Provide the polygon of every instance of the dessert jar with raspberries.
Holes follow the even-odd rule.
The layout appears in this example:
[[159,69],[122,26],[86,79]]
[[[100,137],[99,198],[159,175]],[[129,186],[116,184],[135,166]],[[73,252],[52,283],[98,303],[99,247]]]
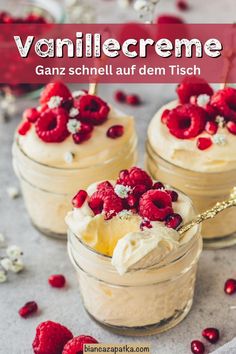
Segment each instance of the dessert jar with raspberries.
[[187,314],[192,306],[197,266],[202,247],[202,241],[199,226],[195,226],[181,237],[177,230],[181,225],[193,219],[195,215],[191,200],[183,193],[166,186],[159,182],[155,183],[146,172],[136,167],[127,170],[123,170],[116,181],[106,181],[93,184],[86,191],[81,189],[73,199],[73,210],[67,214],[66,220],[68,227],[68,250],[69,256],[78,276],[81,296],[86,310],[94,320],[111,330],[122,335],[148,335],[165,331],[179,323]]
[[20,180],[26,207],[33,225],[46,235],[58,237],[66,237],[66,225],[64,221],[66,214],[70,209],[72,197],[79,188],[83,189],[98,179],[103,180],[107,175],[111,179],[115,177],[120,169],[129,167],[136,162],[136,147],[137,139],[135,131],[133,118],[119,113],[99,97],[80,91],[72,93],[63,83],[52,83],[47,86],[42,93],[39,107],[27,109],[23,115],[23,120],[17,130],[13,147],[13,163],[15,171]]
[[[148,129],[148,136],[146,148],[147,152],[147,169],[154,178],[159,178],[168,184],[180,189],[190,196],[198,213],[212,207],[218,201],[227,200],[236,184],[236,89],[228,87],[214,91],[209,84],[202,79],[189,78],[184,80],[177,88],[178,100],[170,102],[157,112],[151,122]],[[202,233],[205,248],[218,248],[230,246],[236,243],[236,208],[231,208],[218,215],[213,222],[209,221],[205,222],[202,228]]]

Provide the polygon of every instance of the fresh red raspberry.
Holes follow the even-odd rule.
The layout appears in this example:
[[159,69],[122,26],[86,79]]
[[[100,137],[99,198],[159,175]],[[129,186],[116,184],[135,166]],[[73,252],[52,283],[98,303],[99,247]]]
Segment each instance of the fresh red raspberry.
[[116,101],[122,103],[126,101],[126,95],[123,91],[119,90],[120,91],[116,91],[114,97]]
[[157,17],[156,22],[158,24],[182,24],[185,22],[182,19],[176,16],[167,14],[164,14]]
[[146,218],[151,221],[162,221],[166,219],[166,218],[169,214],[173,213],[172,204],[171,198],[169,194],[164,191],[158,190],[150,190],[143,194],[142,196],[139,203],[139,213],[141,217]]
[[53,274],[55,275],[51,275],[48,279],[48,282],[52,287],[61,288],[65,286],[66,281],[65,277],[61,274]]
[[217,133],[218,128],[218,124],[214,121],[207,121],[205,126],[205,130],[208,134],[213,135]]
[[84,190],[80,190],[74,197],[72,200],[72,205],[76,208],[81,208],[87,198],[88,195],[86,191]]
[[190,102],[190,98],[193,96],[197,96],[204,94],[211,96],[213,95],[213,90],[209,84],[203,79],[194,76],[192,77],[186,77],[177,87],[176,91],[178,95],[180,103],[184,104]]
[[36,122],[35,125],[36,132],[40,139],[44,141],[45,142],[52,143],[56,143],[64,141],[69,135],[69,133],[67,129],[68,115],[66,111],[62,108],[54,108],[56,109],[48,110],[42,113]]
[[127,95],[126,98],[126,102],[127,104],[135,106],[140,104],[141,102],[140,97],[137,95],[133,94],[131,95]]
[[183,221],[182,217],[178,214],[177,213],[173,213],[173,214],[168,215],[165,221],[165,225],[170,228],[176,229],[182,222]]
[[212,142],[211,138],[205,137],[199,137],[197,140],[197,148],[200,150],[205,150],[209,148],[212,144]]
[[112,126],[108,129],[106,134],[108,138],[115,139],[121,137],[124,133],[124,126],[122,125],[114,125]]
[[206,121],[206,113],[203,108],[194,105],[188,104],[183,105],[179,105],[174,109],[170,111],[168,120],[167,125],[171,134],[180,139],[188,139],[193,138],[197,136],[204,130]]
[[134,187],[138,185],[144,185],[149,189],[151,188],[153,183],[151,177],[143,170],[137,167],[132,167],[131,169],[127,170],[122,170],[119,175],[119,177],[117,181],[117,184],[121,184],[127,186]]
[[167,124],[167,123],[169,116],[170,110],[169,109],[165,109],[162,114],[161,119],[161,120],[163,124]]
[[73,97],[72,96],[70,90],[64,84],[60,82],[53,82],[55,83],[50,83],[46,86],[41,94],[40,99],[40,104],[42,105],[48,103],[51,97],[56,96],[62,97],[63,101],[68,100]]
[[31,302],[27,302],[24,306],[20,308],[18,312],[21,317],[26,318],[32,314],[36,312],[37,312],[38,308],[37,303],[34,301],[29,301]]
[[91,124],[85,123],[81,123],[81,124],[80,128],[78,132],[72,135],[72,137],[74,141],[76,144],[80,144],[90,139],[92,135],[93,127]]
[[32,344],[33,349],[35,354],[61,354],[65,345],[69,340],[73,338],[73,334],[65,327],[58,323],[50,321],[45,321],[38,325],[36,329],[36,335]]
[[80,113],[80,117],[81,121],[95,125],[101,125],[107,120],[110,109],[106,102],[102,100],[102,99],[98,97],[93,95],[85,94],[74,100],[74,106],[78,109]]
[[97,185],[97,190],[105,190],[112,189],[113,192],[114,190],[113,186],[109,181],[105,181],[100,183]]
[[81,336],[75,337],[68,342],[67,343],[64,348],[62,354],[82,354],[83,352],[83,348],[84,344],[95,344],[99,342],[94,338],[90,336],[84,335],[79,335]]
[[18,130],[17,130],[19,135],[26,135],[26,133],[30,130],[31,126],[31,123],[28,121],[23,121],[18,128]]
[[23,114],[23,118],[26,120],[27,120],[32,123],[35,123],[39,117],[40,113],[39,112],[36,108],[29,108],[25,110]]
[[212,96],[211,100],[211,104],[218,112],[221,115],[228,120],[232,120],[232,121],[236,122],[236,89],[235,89],[231,87],[227,87],[223,89],[218,91]]
[[230,121],[229,121],[226,126],[227,126],[228,131],[234,135],[236,135],[236,122]]
[[92,194],[89,199],[88,202],[89,207],[91,208],[95,215],[100,214],[103,212],[105,213],[105,218],[106,220],[110,219],[118,213],[123,210],[123,206],[121,198],[118,197],[114,192],[114,190],[110,188],[111,189],[104,190],[106,189],[99,190]]

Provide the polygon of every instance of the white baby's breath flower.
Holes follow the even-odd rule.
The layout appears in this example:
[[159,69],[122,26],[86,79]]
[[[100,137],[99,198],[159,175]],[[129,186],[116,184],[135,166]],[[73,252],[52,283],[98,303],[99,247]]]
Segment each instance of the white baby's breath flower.
[[199,95],[197,98],[197,105],[203,107],[205,107],[210,100],[210,96],[206,94],[201,94],[203,95]]
[[6,271],[0,270],[0,283],[2,283],[6,282],[7,278],[7,276],[5,272]]
[[7,192],[9,196],[11,199],[15,199],[19,197],[20,193],[18,188],[13,186],[11,186],[7,188]]
[[74,91],[72,94],[73,97],[76,98],[81,97],[79,96],[85,95],[85,92],[81,90],[76,90],[78,91]]
[[65,153],[64,156],[64,161],[69,164],[71,164],[73,162],[74,158],[74,154],[71,152],[69,151]]
[[75,118],[77,115],[78,117],[79,111],[77,108],[73,107],[70,109],[69,116],[71,118]]
[[217,116],[216,118],[216,122],[217,122],[219,127],[222,128],[223,128],[225,124],[225,120],[224,117],[221,116]]
[[12,260],[17,259],[23,255],[23,253],[21,249],[19,249],[21,248],[15,245],[11,245],[13,246],[9,246],[6,250],[6,253],[8,257]]
[[0,262],[1,266],[5,269],[3,270],[7,270],[6,271],[10,270],[13,264],[11,260],[8,258],[3,258]]
[[59,107],[63,98],[59,96],[52,96],[48,102],[48,106],[51,110],[52,109]]
[[134,4],[134,10],[140,12],[138,11],[142,11],[145,10],[148,6],[148,1],[146,0],[136,0]]
[[70,133],[73,134],[77,133],[80,130],[81,126],[81,122],[76,119],[69,119],[69,120],[67,124],[67,128]]
[[126,220],[130,218],[133,214],[132,211],[128,210],[122,210],[122,211],[118,213],[118,217],[122,220]]
[[117,184],[114,189],[114,190],[116,194],[117,195],[121,198],[123,199],[128,197],[129,194],[132,190],[132,188],[128,186],[120,185],[122,184]]
[[227,139],[225,135],[223,134],[215,134],[212,138],[214,144],[221,146],[225,146],[227,143]]
[[10,269],[12,272],[17,273],[23,270],[24,269],[24,265],[22,260],[20,259],[17,260],[13,262],[12,261],[12,265]]

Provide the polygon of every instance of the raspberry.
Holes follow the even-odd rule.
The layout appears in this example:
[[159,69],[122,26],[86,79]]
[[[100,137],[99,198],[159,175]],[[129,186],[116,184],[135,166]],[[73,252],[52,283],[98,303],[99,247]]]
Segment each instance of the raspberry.
[[178,95],[180,103],[184,104],[190,102],[190,98],[193,96],[198,96],[204,94],[211,96],[213,95],[213,90],[207,82],[203,79],[194,76],[192,77],[187,77],[183,80],[181,84],[178,85],[176,91]]
[[131,95],[127,95],[126,98],[126,103],[130,105],[138,105],[142,102],[141,101],[138,95],[134,95],[135,94]]
[[86,191],[84,190],[80,190],[74,197],[72,200],[72,203],[75,208],[81,208],[87,198],[88,195]]
[[45,142],[52,143],[56,143],[64,141],[67,137],[68,137],[69,133],[67,129],[68,115],[66,111],[62,108],[54,108],[56,109],[48,110],[42,113],[36,122],[35,125],[36,132],[40,139],[44,141]]
[[26,135],[26,133],[30,130],[31,126],[31,123],[28,121],[23,121],[18,128],[18,134],[21,135]]
[[197,141],[197,146],[199,150],[205,150],[209,148],[212,144],[212,142],[211,138],[205,137],[199,137]]
[[194,105],[188,104],[184,104],[186,105],[181,105],[170,111],[168,120],[167,125],[171,134],[180,139],[188,139],[193,138],[199,135],[204,129],[206,121],[206,113],[203,108]]
[[155,184],[154,182],[153,189],[165,189],[165,188],[164,184],[160,182],[156,182]]
[[89,199],[88,202],[89,207],[91,208],[95,215],[100,214],[103,212],[105,213],[105,219],[107,220],[111,218],[121,211],[123,210],[123,206],[121,198],[120,198],[115,194],[113,189],[109,188],[110,189],[101,189],[92,194]]
[[35,108],[29,108],[25,110],[23,114],[23,118],[26,120],[27,120],[32,123],[35,123],[38,118],[40,114],[38,110]]
[[106,190],[110,189],[114,190],[113,186],[109,181],[105,181],[100,183],[97,185],[97,190],[101,190],[105,189]]
[[52,287],[61,288],[65,286],[66,281],[65,277],[61,274],[54,274],[56,275],[52,275],[48,278],[48,282]]
[[229,120],[234,120],[232,121],[236,122],[236,89],[235,89],[231,87],[225,87],[227,88],[218,91],[212,96],[211,100],[211,104],[218,112],[221,115],[225,118]]
[[60,82],[56,82],[54,83],[50,83],[46,86],[41,94],[40,100],[40,104],[42,105],[48,103],[51,97],[56,96],[62,97],[63,101],[68,100],[73,97],[72,96],[70,90],[64,84]]
[[81,121],[95,125],[99,125],[104,123],[107,120],[110,109],[106,102],[102,100],[102,99],[98,97],[93,95],[86,94],[81,96],[74,101],[74,106],[78,109],[80,113],[80,117]]
[[169,109],[165,109],[162,114],[161,119],[161,120],[163,124],[167,124],[168,118],[169,118],[169,114],[170,110]]
[[231,122],[228,122],[226,126],[227,126],[228,131],[234,135],[236,135],[236,122],[229,121]]
[[172,204],[170,195],[164,191],[158,190],[150,190],[143,194],[142,196],[139,203],[139,213],[141,217],[146,218],[149,220],[154,221],[161,221],[165,220],[168,215],[172,213],[173,213]]
[[124,127],[121,125],[115,125],[113,126],[112,126],[108,129],[106,134],[107,136],[108,137],[114,139],[121,137],[124,133]]
[[207,121],[206,125],[205,126],[205,130],[208,134],[213,135],[217,133],[218,128],[218,124],[216,122],[212,121]]
[[116,91],[114,96],[116,101],[122,103],[126,101],[126,94],[122,91]]
[[167,227],[175,229],[181,224],[183,220],[182,218],[179,214],[175,213],[168,215],[166,219],[165,224]]
[[82,122],[80,128],[78,132],[72,135],[72,137],[74,141],[76,144],[80,144],[90,139],[92,135],[93,127],[91,124],[83,123]]
[[83,348],[84,344],[95,344],[99,342],[94,338],[90,336],[85,335],[81,335],[77,337],[75,337],[68,342],[67,343],[64,348],[62,354],[82,354],[83,352]]
[[18,312],[20,316],[25,318],[32,314],[33,313],[37,312],[38,308],[37,303],[34,301],[29,301],[31,302],[27,302],[24,306],[20,308]]
[[63,349],[65,345],[69,340],[73,338],[73,334],[65,327],[58,323],[50,321],[45,321],[38,325],[36,329],[36,335],[32,344],[33,349],[35,354],[61,354]]
[[153,183],[151,178],[146,172],[141,169],[137,167],[132,167],[131,169],[127,170],[122,170],[119,175],[119,177],[117,181],[117,184],[122,184],[127,186],[134,187],[138,185],[144,185],[149,189],[151,188]]

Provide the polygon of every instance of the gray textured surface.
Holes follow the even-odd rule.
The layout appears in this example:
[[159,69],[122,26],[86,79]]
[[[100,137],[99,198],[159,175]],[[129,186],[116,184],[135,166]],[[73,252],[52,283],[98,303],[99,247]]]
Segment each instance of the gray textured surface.
[[[221,330],[221,339],[217,345],[207,345],[207,352],[211,352],[236,336],[236,309],[231,309],[231,306],[236,306],[236,296],[229,297],[225,295],[223,290],[224,282],[228,277],[236,277],[235,260],[235,248],[216,251],[204,251],[201,257],[200,262],[193,307],[187,318],[175,328],[166,333],[146,339],[142,338],[126,338],[114,335],[101,328],[88,317],[81,304],[76,276],[67,256],[65,243],[44,237],[31,226],[25,210],[22,198],[11,200],[6,192],[6,187],[18,185],[11,166],[11,147],[14,131],[19,119],[15,118],[8,124],[0,123],[0,232],[5,235],[9,244],[17,244],[23,248],[26,270],[18,275],[12,275],[7,283],[0,285],[0,354],[25,354],[32,353],[31,345],[37,323],[49,319],[63,323],[71,329],[75,335],[85,333],[95,336],[98,340],[109,343],[152,342],[152,354],[190,354],[190,343],[192,339],[201,338],[201,329],[213,325]],[[174,87],[165,85],[141,85],[135,86],[125,85],[124,89],[129,92],[139,93],[145,103],[140,108],[118,107],[135,115],[139,137],[139,150],[142,157],[147,124],[158,107],[174,96]],[[197,22],[215,22],[234,21],[235,0],[219,1],[200,1],[194,2],[195,10],[186,15],[187,19]],[[41,311],[36,315],[26,320],[20,318],[17,311],[28,300],[36,300]],[[48,276],[53,273],[64,273],[68,281],[68,288],[60,290],[49,288],[47,281]],[[100,94],[113,104],[112,95],[117,86],[105,85],[100,88]],[[161,6],[167,10],[171,6],[172,0],[163,0]],[[223,353],[234,354],[236,349],[228,350]],[[24,102],[20,105],[28,106],[28,102]]]

